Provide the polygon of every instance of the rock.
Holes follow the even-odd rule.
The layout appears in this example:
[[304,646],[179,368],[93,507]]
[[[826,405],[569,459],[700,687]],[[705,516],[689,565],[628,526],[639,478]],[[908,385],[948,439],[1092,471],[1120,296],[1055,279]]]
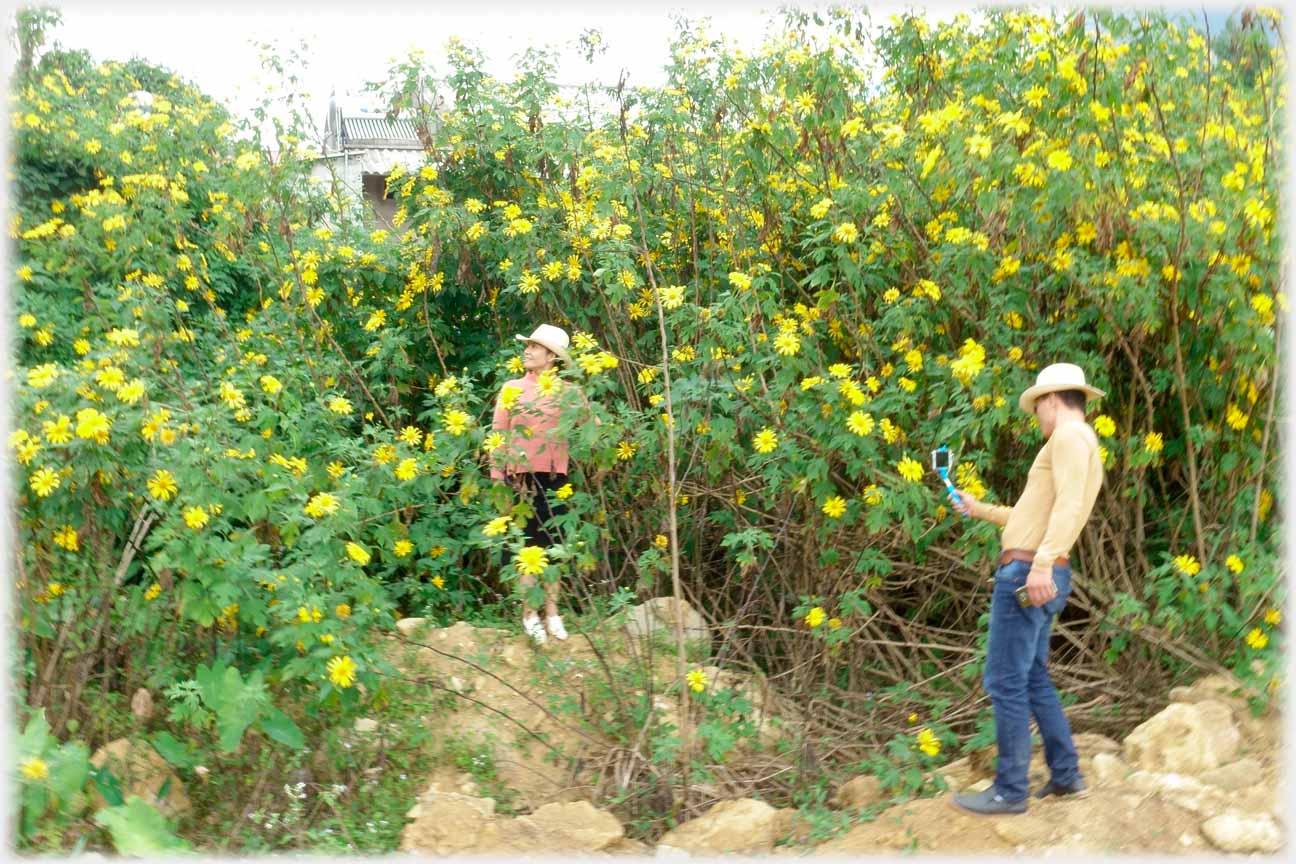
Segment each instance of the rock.
[[935,774],[941,778],[949,789],[953,791],[961,791],[975,778],[980,775],[970,758],[965,756],[934,770]]
[[131,709],[135,717],[141,721],[146,721],[150,719],[154,712],[154,705],[153,698],[149,690],[145,688],[139,688],[134,694],[131,701]]
[[424,793],[405,816],[414,822],[406,826],[401,836],[400,849],[425,855],[448,855],[477,849],[488,826],[493,827],[495,806],[495,800],[453,793],[429,791]]
[[1260,762],[1253,758],[1247,757],[1236,761],[1204,772],[1199,776],[1203,783],[1228,791],[1242,790],[1253,786],[1261,781],[1264,769]]
[[1203,783],[1194,777],[1174,773],[1160,774],[1136,770],[1128,779],[1130,784],[1143,793],[1155,794],[1164,800],[1190,812],[1205,816],[1217,814],[1228,806],[1228,800],[1220,791]]
[[833,801],[837,806],[843,809],[860,809],[879,802],[885,798],[883,793],[880,779],[873,775],[860,775],[841,785],[836,792]]
[[[191,805],[181,780],[174,772],[168,762],[147,743],[134,743],[124,737],[110,742],[97,750],[90,758],[90,764],[99,769],[106,768],[119,781],[123,799],[136,795],[170,819],[190,809]],[[97,809],[108,805],[94,784],[90,784],[92,808]],[[164,786],[168,787],[164,798],[158,798]]]
[[1095,733],[1078,733],[1073,735],[1073,742],[1077,752],[1093,754],[1102,753],[1119,753],[1122,749],[1120,743],[1109,737]]
[[408,638],[414,635],[420,627],[424,625],[427,619],[420,617],[413,617],[398,620],[395,626],[401,635]]
[[1097,753],[1091,761],[1091,773],[1094,784],[1100,786],[1113,784],[1122,782],[1130,772],[1130,768],[1119,756],[1108,753]]
[[354,731],[361,734],[370,734],[378,730],[379,725],[378,721],[371,718],[358,718],[354,724]]
[[1272,818],[1267,815],[1246,815],[1231,811],[1205,820],[1201,826],[1201,831],[1214,847],[1227,852],[1244,853],[1271,853],[1279,851],[1283,845],[1282,833]]
[[598,852],[623,839],[625,831],[617,818],[606,811],[597,809],[588,800],[569,803],[553,803],[542,806],[533,813],[498,824],[497,845],[493,848],[480,848],[484,852],[504,848],[518,851],[571,852]]
[[768,804],[754,799],[738,799],[717,803],[699,818],[683,823],[665,834],[659,841],[659,845],[684,850],[691,854],[705,854],[736,853],[749,855],[769,853],[777,839],[781,820],[776,810]]
[[1206,700],[1191,704],[1173,703],[1138,727],[1124,740],[1124,755],[1131,765],[1153,772],[1169,771],[1194,775],[1229,762],[1236,754],[1241,740],[1228,705],[1216,701]]
[[[624,628],[633,636],[640,637],[663,631],[669,638],[674,639],[676,614],[675,613],[675,598],[658,597],[632,607],[627,612]],[[682,619],[685,641],[696,640],[704,643],[709,647],[711,643],[711,633],[704,619],[685,601],[679,601],[682,609]]]
[[622,837],[621,839],[604,848],[604,852],[613,855],[630,855],[650,857],[652,849],[649,845],[641,841],[626,837]]

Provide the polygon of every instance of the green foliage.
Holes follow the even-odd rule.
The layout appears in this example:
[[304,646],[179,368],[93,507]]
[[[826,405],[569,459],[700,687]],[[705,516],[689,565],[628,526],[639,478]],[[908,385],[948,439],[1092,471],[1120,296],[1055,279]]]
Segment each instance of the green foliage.
[[[1043,440],[1015,399],[1048,361],[1077,361],[1108,395],[1097,409],[1107,479],[1092,523],[1073,552],[1090,607],[1066,625],[1144,693],[1200,666],[1224,663],[1268,700],[1283,676],[1277,319],[1285,311],[1277,214],[1285,56],[1262,12],[1215,43],[1156,12],[1049,17],[1007,8],[934,26],[906,13],[866,40],[858,13],[837,8],[817,16],[791,10],[761,51],[740,55],[699,25],[681,21],[663,86],[564,92],[551,54],[528,50],[509,82],[485,75],[482,53],[453,40],[440,76],[419,53],[399,62],[374,90],[426,137],[426,165],[389,174],[395,231],[313,182],[303,108],[264,137],[166,69],[38,49],[56,14],[17,18],[23,62],[11,111],[15,165],[14,375],[19,647],[23,697],[58,721],[28,743],[51,774],[23,785],[23,843],[67,815],[85,748],[55,739],[93,717],[90,677],[113,671],[98,698],[117,712],[138,685],[167,693],[171,712],[148,739],[181,772],[222,763],[242,744],[290,764],[311,740],[392,691],[379,646],[397,618],[509,620],[529,504],[489,476],[499,443],[490,425],[504,383],[521,373],[514,335],[547,320],[572,332],[574,361],[557,388],[593,402],[565,412],[573,487],[539,580],[609,585],[609,610],[671,591],[671,565],[724,637],[726,654],[775,672],[783,691],[843,709],[812,718],[817,735],[857,739],[898,795],[921,792],[932,757],[918,751],[903,718],[920,711],[947,752],[972,724],[942,725],[940,711],[974,696],[982,642],[968,631],[984,603],[978,585],[999,538],[993,526],[957,521],[923,475],[925,452],[945,442],[957,453],[957,484],[993,500],[1011,502]],[[752,742],[751,705],[724,689],[697,698],[698,772],[733,759]],[[680,730],[653,722],[646,759],[659,768],[680,762]],[[635,741],[654,707],[619,707],[608,732]],[[299,55],[268,54],[267,69],[291,81]],[[261,844],[305,843],[301,820]],[[832,727],[838,717],[868,717],[869,729]],[[646,802],[634,819],[660,818]]]
[[102,809],[95,813],[95,822],[109,830],[114,847],[119,854],[131,856],[174,856],[191,850],[190,844],[175,835],[171,827],[163,816],[137,796],[132,795],[123,804]]

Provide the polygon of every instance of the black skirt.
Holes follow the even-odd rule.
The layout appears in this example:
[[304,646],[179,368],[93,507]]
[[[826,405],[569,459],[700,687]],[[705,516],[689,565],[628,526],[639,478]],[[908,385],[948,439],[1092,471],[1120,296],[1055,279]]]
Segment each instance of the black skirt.
[[566,513],[566,505],[558,500],[551,507],[548,494],[555,491],[568,482],[568,475],[564,473],[542,471],[518,474],[524,494],[530,494],[532,506],[535,512],[528,520],[524,529],[524,534],[529,545],[552,546],[561,540],[561,534],[548,523],[552,517]]

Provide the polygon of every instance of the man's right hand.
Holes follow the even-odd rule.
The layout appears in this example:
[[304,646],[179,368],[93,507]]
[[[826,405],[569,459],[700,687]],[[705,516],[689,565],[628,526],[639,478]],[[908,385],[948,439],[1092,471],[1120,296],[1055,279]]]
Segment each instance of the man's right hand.
[[980,502],[975,496],[963,489],[956,489],[956,500],[952,503],[956,509],[965,516],[972,516],[976,513],[977,506]]

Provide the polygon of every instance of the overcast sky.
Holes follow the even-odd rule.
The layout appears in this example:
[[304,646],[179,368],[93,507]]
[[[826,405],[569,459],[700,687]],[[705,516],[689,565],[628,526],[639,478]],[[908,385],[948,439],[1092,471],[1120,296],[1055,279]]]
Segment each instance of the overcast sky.
[[[614,85],[624,67],[632,84],[661,84],[669,45],[676,28],[669,13],[713,20],[712,30],[748,51],[758,48],[769,23],[777,18],[776,4],[750,5],[698,2],[612,11],[615,4],[508,5],[497,2],[405,5],[376,2],[311,7],[237,4],[222,13],[214,7],[96,5],[58,2],[64,18],[52,37],[66,48],[85,49],[98,59],[129,59],[133,54],[182,74],[240,114],[248,111],[264,88],[255,42],[278,40],[285,48],[306,37],[313,48],[303,84],[320,123],[333,88],[348,108],[361,107],[363,82],[383,79],[393,57],[404,57],[412,46],[422,48],[438,75],[450,71],[437,57],[451,34],[485,52],[488,72],[503,80],[512,78],[515,58],[530,45],[558,47],[563,53],[556,80],[573,86],[593,81]],[[600,30],[607,49],[590,64],[577,48],[577,40],[588,27]]]
[[[493,0],[464,3],[428,2],[273,3],[238,0],[220,8],[179,3],[56,2],[64,17],[51,39],[67,48],[88,50],[97,60],[141,58],[180,74],[245,118],[266,90],[255,43],[278,42],[281,56],[305,38],[312,48],[300,87],[315,121],[321,129],[331,90],[337,90],[339,104],[348,112],[364,107],[381,108],[373,97],[362,94],[365,81],[383,80],[393,58],[406,56],[411,47],[421,47],[437,75],[450,70],[438,57],[452,34],[485,52],[487,71],[501,79],[511,79],[517,58],[529,45],[558,47],[562,54],[555,80],[572,86],[593,81],[613,86],[624,68],[631,86],[662,84],[670,41],[677,30],[672,14],[712,20],[711,32],[750,52],[759,48],[770,28],[781,22],[777,0],[756,0],[749,4],[711,0],[671,3],[657,7],[601,2],[509,3]],[[953,17],[960,4],[869,4],[873,24],[884,24],[891,14],[905,8],[921,8],[932,22]],[[580,35],[590,27],[601,31],[606,50],[588,63],[577,46]],[[825,8],[822,3],[796,3],[802,8]],[[1215,6],[1212,17],[1224,18],[1224,9]]]

